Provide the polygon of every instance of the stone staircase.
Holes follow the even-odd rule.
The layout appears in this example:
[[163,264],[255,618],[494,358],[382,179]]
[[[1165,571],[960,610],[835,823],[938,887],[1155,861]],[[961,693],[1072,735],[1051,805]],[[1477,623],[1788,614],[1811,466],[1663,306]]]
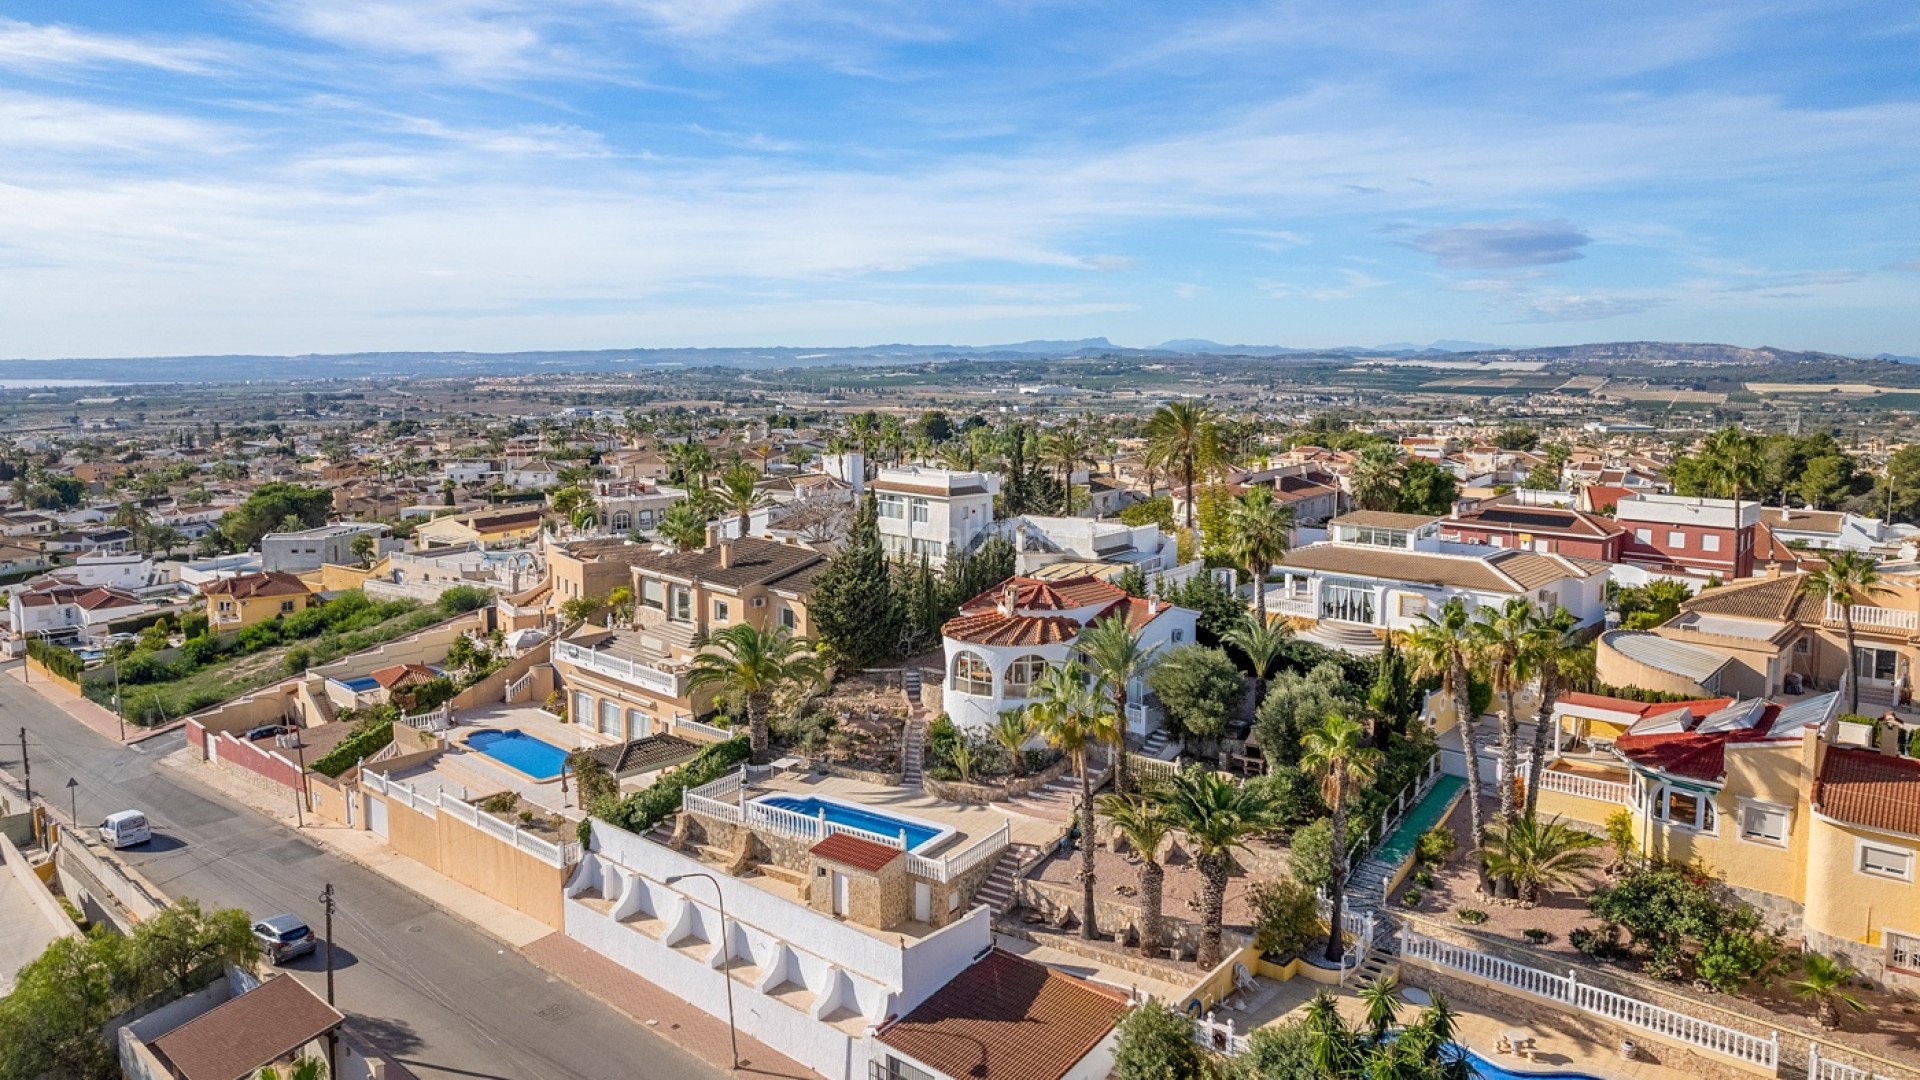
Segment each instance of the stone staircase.
[[902,768],[902,787],[918,788],[922,786],[923,778],[922,772],[924,753],[924,723],[918,719],[908,719],[905,737],[904,758]]
[[917,708],[922,702],[922,695],[921,674],[918,668],[909,668],[904,671],[902,678],[902,689],[909,708]]
[[999,809],[1043,820],[1064,823],[1073,821],[1079,797],[1079,780],[1076,775],[1066,774],[1024,796],[995,805]]
[[975,902],[987,904],[994,919],[1004,914],[1013,906],[1013,885],[1020,867],[1039,854],[1038,847],[1022,844],[1011,844],[1000,853],[990,875],[975,894]]
[[1162,759],[1167,747],[1172,743],[1172,739],[1167,729],[1163,727],[1155,729],[1143,742],[1140,752],[1145,756]]

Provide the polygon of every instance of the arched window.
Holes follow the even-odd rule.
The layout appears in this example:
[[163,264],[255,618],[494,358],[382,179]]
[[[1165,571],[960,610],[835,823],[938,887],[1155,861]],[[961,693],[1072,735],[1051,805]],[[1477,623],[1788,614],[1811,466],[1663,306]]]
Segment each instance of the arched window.
[[993,679],[991,669],[984,657],[971,651],[961,651],[954,656],[952,673],[953,691],[963,693],[990,696],[993,692]]
[[1036,654],[1029,654],[1016,658],[1007,668],[1004,677],[1005,697],[1017,698],[1030,696],[1031,689],[1044,675],[1049,665],[1045,658]]
[[628,531],[632,529],[632,514],[626,510],[619,510],[612,513],[611,526],[614,531]]

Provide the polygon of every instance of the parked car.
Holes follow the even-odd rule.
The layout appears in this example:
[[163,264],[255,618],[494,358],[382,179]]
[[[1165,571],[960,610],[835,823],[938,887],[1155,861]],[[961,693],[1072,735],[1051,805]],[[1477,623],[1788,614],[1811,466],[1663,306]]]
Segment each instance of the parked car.
[[150,823],[140,811],[126,810],[109,815],[100,825],[99,832],[102,841],[112,848],[119,849],[147,842],[152,838]]
[[244,738],[248,741],[257,741],[274,738],[292,732],[292,726],[285,724],[269,724],[256,727],[246,732]]
[[270,962],[276,965],[313,952],[317,945],[317,938],[302,919],[293,914],[281,914],[256,922],[252,927],[254,935]]

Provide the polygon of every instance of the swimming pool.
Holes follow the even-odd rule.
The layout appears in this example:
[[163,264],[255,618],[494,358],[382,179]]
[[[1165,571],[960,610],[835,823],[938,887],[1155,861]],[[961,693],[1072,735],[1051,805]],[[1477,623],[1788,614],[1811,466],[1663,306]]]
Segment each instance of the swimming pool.
[[899,837],[904,831],[907,851],[922,854],[944,842],[957,832],[951,826],[940,826],[914,818],[874,810],[855,804],[824,796],[802,796],[774,794],[755,800],[765,805],[815,818],[823,816],[832,823],[888,837]]
[[1465,1055],[1473,1066],[1477,1080],[1605,1080],[1589,1073],[1548,1072],[1537,1071],[1531,1072],[1511,1071],[1493,1063],[1480,1055],[1456,1044],[1454,1049]]
[[484,730],[471,733],[464,742],[467,747],[535,780],[550,780],[559,777],[568,752],[517,730]]
[[379,682],[370,676],[361,676],[348,679],[335,679],[334,681],[356,694],[366,693],[379,689]]

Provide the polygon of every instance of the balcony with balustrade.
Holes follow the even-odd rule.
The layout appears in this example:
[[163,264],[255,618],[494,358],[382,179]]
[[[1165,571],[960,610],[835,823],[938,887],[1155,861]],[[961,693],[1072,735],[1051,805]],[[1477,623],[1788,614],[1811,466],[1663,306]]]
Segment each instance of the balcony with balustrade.
[[560,641],[554,647],[553,658],[556,663],[566,665],[639,688],[657,696],[682,701],[688,700],[688,677],[691,661],[676,661],[653,653],[642,646],[638,635],[630,632],[612,631],[599,633],[584,641]]

